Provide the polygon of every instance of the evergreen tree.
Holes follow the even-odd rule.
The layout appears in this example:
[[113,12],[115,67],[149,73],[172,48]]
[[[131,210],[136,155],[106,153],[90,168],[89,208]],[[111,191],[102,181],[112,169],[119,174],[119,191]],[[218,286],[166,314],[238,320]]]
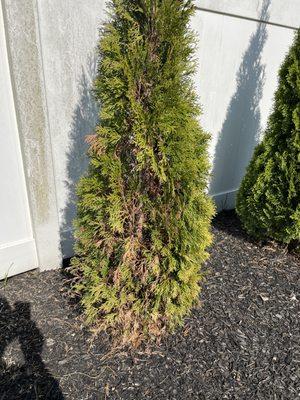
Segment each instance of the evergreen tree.
[[298,31],[293,44],[279,72],[279,86],[275,94],[275,102],[272,114],[269,119],[264,139],[256,148],[243,180],[237,196],[237,212],[247,232],[257,238],[271,238],[298,247],[300,240],[300,31]]
[[110,4],[110,20],[103,27],[99,46],[100,58],[94,92],[100,104],[100,121],[95,133],[88,138],[90,163],[87,175],[81,179],[78,188],[78,216],[76,222],[76,257],[72,262],[76,283],[73,288],[80,296],[88,321],[100,329],[108,328],[124,342],[138,343],[145,338],[156,337],[180,324],[198,298],[201,278],[200,266],[208,256],[206,249],[211,242],[210,223],[214,208],[206,193],[209,167],[207,149],[209,137],[201,128],[198,121],[199,110],[192,84],[194,40],[188,24],[193,11],[191,0],[113,0]]

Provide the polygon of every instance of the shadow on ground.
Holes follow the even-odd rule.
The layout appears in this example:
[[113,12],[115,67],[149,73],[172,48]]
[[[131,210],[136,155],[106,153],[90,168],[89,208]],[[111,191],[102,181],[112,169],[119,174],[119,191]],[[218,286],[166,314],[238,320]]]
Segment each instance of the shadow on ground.
[[[61,400],[64,398],[62,394],[58,383],[51,375],[45,366],[42,359],[42,354],[44,339],[35,322],[31,320],[30,304],[26,302],[16,302],[12,308],[4,297],[0,297],[0,396],[1,400],[9,400],[26,399],[30,400],[38,399],[42,400],[47,399]],[[18,358],[17,362],[11,358],[11,354],[6,354],[6,350],[10,347],[12,352],[20,345],[21,354],[18,354]]]
[[[2,364],[8,362],[11,346],[15,352],[19,341],[22,349],[25,367],[6,365],[7,375],[1,376],[0,393],[3,394],[3,381],[13,395],[3,398],[7,400],[22,398],[14,396],[17,387],[30,393],[25,399],[35,399],[34,382],[39,382],[58,391],[57,398],[63,393],[65,399],[104,400],[163,400],[205,400],[228,399],[251,400],[279,399],[284,400],[297,399],[299,394],[300,321],[299,316],[300,295],[299,284],[300,278],[299,259],[277,247],[259,245],[248,241],[233,213],[222,213],[213,223],[214,243],[210,250],[210,257],[205,267],[206,277],[200,297],[201,305],[186,318],[184,326],[163,340],[159,346],[152,345],[145,349],[130,351],[123,349],[112,351],[109,338],[103,335],[90,342],[91,335],[84,327],[81,318],[62,293],[64,285],[59,271],[50,271],[42,273],[28,273],[8,279],[6,287],[1,287],[0,332]],[[29,311],[29,301],[31,305],[31,318]],[[6,347],[6,357],[2,356]]]
[[[0,400],[58,399],[111,400],[119,399],[146,400],[196,400],[237,399],[241,400],[294,399],[299,398],[299,382],[300,327],[299,312],[300,297],[299,284],[300,278],[299,259],[276,248],[265,247],[249,242],[233,213],[227,213],[215,219],[213,229],[214,241],[206,267],[210,271],[201,292],[201,307],[197,308],[186,318],[184,326],[163,340],[159,346],[150,346],[146,349],[135,351],[122,350],[112,353],[109,338],[104,335],[90,342],[91,334],[84,328],[81,317],[63,294],[64,285],[59,271],[23,274],[9,279],[5,287],[0,285]],[[68,180],[69,200],[64,213],[64,222],[61,228],[63,246],[68,246],[70,226],[75,214],[75,185],[86,165],[84,136],[92,131],[97,113],[90,92],[90,74],[84,71],[80,84],[82,97],[75,111],[71,132],[71,143],[68,155]],[[246,78],[248,66],[257,70],[249,82],[259,83],[263,77],[260,55],[266,38],[265,27],[259,25],[250,45],[254,42],[251,52],[251,63],[244,64]],[[254,114],[250,142],[254,144],[253,134],[255,126],[259,126],[259,114]],[[12,354],[20,348],[17,362],[12,363]],[[253,90],[258,100],[261,93],[260,85]],[[237,99],[233,99],[235,110],[239,110]],[[90,69],[93,76],[94,69],[92,60]],[[241,92],[246,95],[247,84]],[[230,123],[224,132],[230,132]],[[230,151],[224,141],[225,151]],[[269,2],[265,1],[266,13]],[[250,106],[258,112],[255,104]],[[239,96],[240,101],[247,101]]]

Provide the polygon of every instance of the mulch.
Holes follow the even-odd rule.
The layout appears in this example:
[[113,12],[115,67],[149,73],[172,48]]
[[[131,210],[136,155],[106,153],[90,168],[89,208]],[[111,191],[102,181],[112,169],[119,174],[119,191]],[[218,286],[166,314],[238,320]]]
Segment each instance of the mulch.
[[76,400],[95,399],[160,399],[236,399],[240,400],[279,399],[300,399],[300,263],[299,256],[288,253],[286,249],[273,243],[257,243],[248,238],[242,230],[234,212],[224,213],[217,215],[213,225],[214,243],[210,251],[211,257],[205,268],[207,272],[206,281],[201,294],[201,306],[193,311],[182,328],[163,340],[161,344],[141,350],[112,349],[109,339],[104,335],[91,342],[91,336],[83,324],[79,313],[64,294],[64,286],[61,271],[32,272],[14,277],[0,284],[0,400],[35,399],[72,399]]

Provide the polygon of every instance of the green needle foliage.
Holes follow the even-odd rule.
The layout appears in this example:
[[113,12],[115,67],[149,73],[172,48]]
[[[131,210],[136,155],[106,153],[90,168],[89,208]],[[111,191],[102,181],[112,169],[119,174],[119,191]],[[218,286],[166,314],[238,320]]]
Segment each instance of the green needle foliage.
[[237,196],[237,212],[247,232],[257,238],[271,238],[298,247],[300,240],[300,31],[298,31],[293,44],[279,72],[279,86],[275,95],[275,102],[273,111],[269,119],[267,129],[262,143],[257,146]]
[[99,46],[100,58],[94,94],[101,104],[100,121],[95,133],[88,138],[90,161],[89,172],[81,180],[78,187],[78,216],[76,222],[76,257],[72,262],[76,282],[74,288],[81,298],[88,322],[93,324],[97,330],[107,329],[118,337],[119,342],[137,344],[144,339],[157,337],[180,323],[198,299],[201,277],[200,267],[208,255],[205,248],[211,243],[210,224],[214,208],[206,193],[209,167],[207,149],[209,137],[201,128],[198,121],[199,110],[192,84],[194,39],[188,25],[193,11],[191,0],[113,0],[110,4],[110,21],[104,25]]

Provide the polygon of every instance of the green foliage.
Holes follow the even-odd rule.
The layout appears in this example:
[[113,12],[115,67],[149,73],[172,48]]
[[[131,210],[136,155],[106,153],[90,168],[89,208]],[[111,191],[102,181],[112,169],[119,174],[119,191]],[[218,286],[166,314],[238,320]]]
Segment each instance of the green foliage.
[[90,164],[88,174],[81,179],[78,188],[78,216],[76,222],[76,252],[78,256],[72,261],[75,282],[74,289],[81,297],[87,320],[99,329],[108,329],[124,342],[137,344],[145,338],[156,337],[180,324],[198,298],[201,278],[200,266],[207,258],[206,248],[211,242],[210,223],[214,208],[206,193],[209,166],[207,152],[208,135],[202,131],[198,121],[199,110],[192,84],[194,39],[188,25],[193,8],[190,0],[113,0],[110,5],[110,21],[103,26],[99,48],[100,58],[95,86],[95,95],[101,105],[100,122],[94,135],[88,138],[90,146]]
[[276,92],[274,108],[269,120],[264,139],[256,148],[254,154],[241,185],[237,198],[237,212],[246,230],[255,237],[260,238],[268,237],[285,243],[289,243],[298,246],[300,241],[300,30],[296,35],[294,42],[279,72],[279,86]]

